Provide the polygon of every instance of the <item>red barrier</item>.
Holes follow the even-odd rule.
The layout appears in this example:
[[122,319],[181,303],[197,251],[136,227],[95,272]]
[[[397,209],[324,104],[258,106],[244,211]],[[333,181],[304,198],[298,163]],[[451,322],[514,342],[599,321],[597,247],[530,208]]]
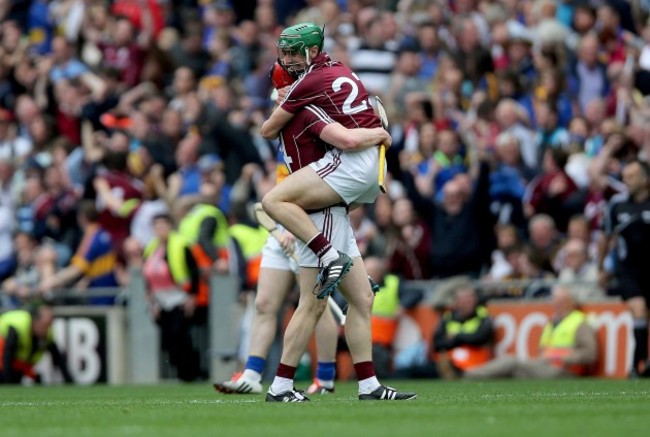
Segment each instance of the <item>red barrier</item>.
[[[548,303],[508,302],[488,304],[488,311],[495,321],[496,332],[495,345],[495,356],[501,356],[505,354],[513,354],[522,359],[526,359],[537,355],[540,338],[544,327],[552,313],[552,306]],[[624,303],[619,302],[585,304],[582,309],[588,314],[591,323],[597,330],[599,353],[598,363],[593,370],[593,375],[615,378],[626,378],[630,367],[633,343],[632,336],[632,319]],[[431,344],[434,330],[438,322],[439,315],[429,307],[420,306],[407,312],[405,317],[412,320],[403,320],[398,332],[396,350],[418,340],[413,336],[418,336],[427,344]],[[419,335],[413,332],[413,322],[418,326]]]
[[[618,302],[613,303],[598,303],[586,304],[582,308],[588,315],[588,319],[597,331],[597,335],[599,350],[597,363],[592,373],[596,376],[615,378],[626,378],[631,364],[632,344],[632,318],[625,304]],[[538,356],[539,342],[542,332],[552,313],[552,305],[545,303],[508,303],[488,304],[489,314],[494,318],[496,330],[495,355],[513,354],[522,359]]]

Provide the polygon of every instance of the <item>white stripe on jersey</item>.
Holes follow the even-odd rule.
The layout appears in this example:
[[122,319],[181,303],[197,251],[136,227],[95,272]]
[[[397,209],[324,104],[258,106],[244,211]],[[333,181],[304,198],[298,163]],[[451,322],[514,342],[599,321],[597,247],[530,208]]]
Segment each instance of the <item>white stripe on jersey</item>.
[[307,105],[306,108],[307,109],[315,115],[323,122],[329,124],[335,123],[335,122],[322,108],[311,105]]

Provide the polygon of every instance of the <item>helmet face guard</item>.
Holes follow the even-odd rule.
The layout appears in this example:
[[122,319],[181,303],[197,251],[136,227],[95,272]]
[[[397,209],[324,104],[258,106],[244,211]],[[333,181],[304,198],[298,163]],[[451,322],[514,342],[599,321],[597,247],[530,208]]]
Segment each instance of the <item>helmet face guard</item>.
[[283,30],[280,36],[277,44],[278,56],[278,62],[291,74],[296,76],[302,73],[310,63],[309,49],[315,46],[321,51],[323,46],[324,38],[323,29],[312,23],[302,23],[290,27]]
[[303,43],[299,42],[293,45],[295,46],[278,45],[277,49],[278,61],[283,68],[293,76],[299,76],[307,67],[307,53],[308,49],[304,47]]

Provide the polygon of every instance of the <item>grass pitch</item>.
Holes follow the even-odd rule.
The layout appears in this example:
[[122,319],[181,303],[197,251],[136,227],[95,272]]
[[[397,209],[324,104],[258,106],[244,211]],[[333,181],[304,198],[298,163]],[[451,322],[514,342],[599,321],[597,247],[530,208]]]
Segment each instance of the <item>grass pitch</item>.
[[338,383],[335,395],[314,397],[310,404],[265,404],[263,395],[224,395],[216,393],[209,384],[193,385],[125,386],[0,388],[0,436],[126,436],[130,435],[167,436],[221,435],[226,436],[286,436],[301,435],[334,437],[423,436],[595,436],[650,436],[650,381],[581,380],[540,382],[497,381],[480,383],[423,381],[396,381],[389,384],[401,389],[417,391],[419,400],[406,402],[359,402],[356,397],[356,383]]

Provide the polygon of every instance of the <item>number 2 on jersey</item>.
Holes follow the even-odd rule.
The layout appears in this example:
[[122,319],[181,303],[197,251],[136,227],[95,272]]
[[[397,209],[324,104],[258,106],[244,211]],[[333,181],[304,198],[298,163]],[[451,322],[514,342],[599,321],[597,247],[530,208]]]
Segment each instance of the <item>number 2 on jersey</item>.
[[[352,106],[358,95],[358,85],[350,77],[342,76],[335,79],[332,83],[332,90],[337,93],[343,90],[343,85],[346,84],[350,86],[350,91],[342,106],[342,112],[345,114],[355,114],[367,109],[368,105],[365,100],[361,101],[357,106]],[[352,73],[353,77],[357,80],[359,80],[356,74]]]

